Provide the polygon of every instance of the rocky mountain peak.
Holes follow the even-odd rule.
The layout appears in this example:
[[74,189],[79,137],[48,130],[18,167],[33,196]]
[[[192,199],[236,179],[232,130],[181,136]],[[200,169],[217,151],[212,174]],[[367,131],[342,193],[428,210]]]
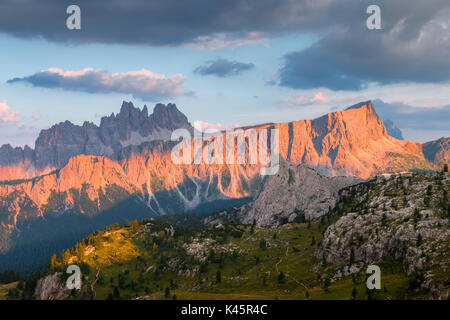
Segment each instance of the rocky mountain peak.
[[148,110],[147,105],[144,105],[142,112],[143,116],[145,116],[147,119],[148,115]]
[[344,110],[359,109],[365,109],[370,112],[375,112],[375,110],[373,104],[369,99],[368,101],[360,102],[349,107]]
[[123,101],[122,104],[119,114],[119,115],[124,114],[126,114],[132,112],[134,110],[136,111],[140,109],[135,107],[134,106],[132,102]]
[[115,158],[123,147],[136,146],[146,142],[157,140],[168,140],[173,130],[180,128],[192,128],[186,116],[178,110],[175,104],[156,104],[153,114],[149,115],[147,105],[141,109],[134,106],[132,102],[123,101],[120,112],[102,118],[99,126],[91,122],[85,121],[82,126],[76,125],[68,121],[61,122],[41,131],[35,143],[35,150],[28,148],[16,148],[6,145],[0,149],[0,165],[6,166],[17,165],[24,167],[14,175],[8,174],[4,179],[13,179],[33,176],[33,171],[37,169],[34,175],[64,166],[71,157],[81,154],[94,155],[102,155]]
[[423,144],[423,151],[425,158],[434,163],[441,168],[444,163],[450,164],[450,137],[443,137],[439,139]]
[[151,116],[154,121],[160,126],[164,128],[169,128],[172,130],[179,128],[185,128],[190,127],[187,117],[183,113],[179,111],[175,104],[170,103],[166,105],[160,103],[155,106],[152,116]]
[[[258,125],[254,128],[273,128],[279,130],[280,146],[280,155],[288,161],[297,164],[306,163],[323,175],[350,175],[366,178],[387,170],[402,171],[412,168],[432,169],[436,166],[424,159],[423,153],[434,148],[422,148],[421,144],[397,140],[388,135],[384,124],[377,114],[371,101],[366,101],[354,105],[342,111],[337,111],[312,120],[302,120],[286,123]],[[139,150],[134,147],[154,141],[168,141],[173,130],[181,128],[193,130],[186,116],[173,104],[157,104],[149,115],[147,105],[141,109],[128,102],[124,101],[119,113],[103,117],[99,127],[93,123],[85,123],[81,127],[68,121],[60,123],[42,132],[36,142],[36,150],[24,153],[22,149],[18,151],[5,147],[0,151],[0,180],[10,180],[28,178],[63,167],[71,157],[81,154],[106,156],[114,160],[121,158],[125,150]],[[448,144],[437,144],[444,150],[448,150]]]
[[402,134],[402,132],[394,123],[394,122],[388,119],[383,121],[386,128],[387,132],[390,136],[400,140],[404,140],[404,138]]
[[[0,147],[0,165],[4,165],[6,166],[20,162],[31,161],[33,158],[33,151],[27,144],[23,149],[19,147],[13,147],[9,144],[5,144]],[[0,176],[0,180],[4,180],[1,178]]]

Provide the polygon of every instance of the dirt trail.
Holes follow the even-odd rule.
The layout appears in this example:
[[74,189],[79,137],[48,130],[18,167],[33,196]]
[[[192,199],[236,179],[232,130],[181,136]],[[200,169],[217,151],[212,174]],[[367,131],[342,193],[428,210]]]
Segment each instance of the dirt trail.
[[[280,274],[279,267],[278,269],[279,264],[284,260],[282,259],[288,256],[289,248],[289,243],[286,244],[286,249],[285,256],[280,258],[280,260],[276,263],[275,267],[277,274]],[[285,275],[290,278],[298,284],[301,285],[307,290],[309,289],[306,285],[296,279],[288,274]]]
[[[278,265],[282,262],[283,258],[284,257],[281,257],[277,264],[275,266],[277,274],[279,274],[280,273],[278,267]],[[288,256],[289,244],[288,242],[286,245],[286,250],[285,257],[287,257]]]
[[96,296],[96,290],[95,292],[94,287],[98,280],[99,276],[100,269],[97,269],[96,278],[91,284],[91,290],[92,290],[94,294],[94,299]]

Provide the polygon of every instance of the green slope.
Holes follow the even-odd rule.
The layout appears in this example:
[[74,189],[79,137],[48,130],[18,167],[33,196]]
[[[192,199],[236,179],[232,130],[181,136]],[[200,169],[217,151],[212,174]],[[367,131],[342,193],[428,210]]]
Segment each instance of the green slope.
[[[180,226],[174,228],[168,223],[153,219],[129,222],[122,226],[116,224],[96,232],[78,243],[74,248],[54,257],[49,270],[19,282],[19,297],[31,298],[37,279],[62,271],[53,291],[63,291],[68,299],[341,299],[411,299],[436,298],[436,290],[442,290],[437,294],[448,292],[450,272],[445,265],[448,251],[448,238],[442,237],[431,238],[426,236],[438,233],[442,235],[449,233],[448,191],[450,184],[449,174],[413,174],[409,176],[398,175],[387,179],[380,178],[345,189],[338,205],[334,211],[328,213],[319,221],[283,225],[276,228],[263,228],[231,221],[219,225],[193,229]],[[345,258],[341,261],[333,261],[330,253],[325,260],[320,253],[324,250],[341,250],[343,258],[352,248],[357,251],[370,241],[381,241],[369,234],[393,234],[401,227],[409,226],[423,234],[423,243],[406,239],[400,248],[407,246],[423,251],[424,263],[420,274],[407,272],[410,263],[399,252],[392,252],[381,257],[376,261],[355,261]],[[69,292],[64,285],[67,276],[64,272],[69,264],[80,264],[83,274],[82,290]],[[365,285],[367,265],[374,262],[381,267],[381,290],[367,291]],[[339,248],[322,238],[330,235],[331,231],[352,239]],[[335,279],[334,275],[345,266],[362,265],[352,274]],[[432,278],[438,285],[437,289],[428,290],[422,285],[425,281],[421,276]],[[358,230],[356,221],[377,221],[363,226],[367,229]],[[0,298],[8,298],[5,287],[0,287]],[[417,208],[423,211],[422,217],[417,217]],[[431,247],[439,255],[428,253]],[[362,230],[367,230],[365,234],[358,234]],[[185,227],[190,222],[183,220]]]

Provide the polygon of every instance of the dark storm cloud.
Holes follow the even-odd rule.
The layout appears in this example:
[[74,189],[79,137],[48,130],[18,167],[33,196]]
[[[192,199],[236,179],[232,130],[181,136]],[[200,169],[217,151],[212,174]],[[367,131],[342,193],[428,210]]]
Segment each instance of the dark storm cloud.
[[402,129],[425,130],[443,130],[441,131],[449,130],[450,126],[450,104],[442,107],[413,107],[403,103],[398,102],[396,103],[387,103],[378,99],[373,101],[377,114],[383,119],[390,119]]
[[[147,45],[166,45],[173,46],[188,43],[198,43],[199,39],[203,39],[220,34],[226,34],[228,40],[245,37],[250,33],[259,32],[270,35],[281,34],[285,32],[323,29],[322,18],[326,17],[328,9],[337,5],[325,0],[308,1],[304,0],[229,0],[225,1],[199,0],[126,0],[80,0],[76,1],[34,0],[1,0],[0,5],[0,31],[20,37],[42,37],[48,40],[59,42],[140,44]],[[74,3],[81,7],[82,30],[67,30],[65,23],[67,17],[66,8]],[[330,20],[327,24],[339,23],[340,18]]]
[[254,64],[250,63],[244,63],[236,61],[232,61],[220,58],[213,61],[209,61],[203,65],[196,68],[194,72],[203,75],[215,75],[221,77],[225,77],[235,75],[237,75],[243,71],[249,70],[254,68]]
[[319,87],[327,87],[333,90],[358,90],[366,88],[370,83],[388,84],[392,83],[409,82],[425,83],[442,82],[450,80],[450,61],[449,57],[450,49],[450,2],[439,0],[416,2],[398,0],[396,1],[377,1],[381,8],[382,30],[368,30],[365,25],[365,19],[350,18],[347,26],[343,28],[337,28],[331,31],[313,45],[303,50],[286,54],[284,58],[284,64],[280,70],[280,85],[293,88],[307,89]]
[[[289,34],[308,33],[318,37],[318,42],[306,49],[285,54],[283,66],[279,70],[279,85],[287,87],[305,89],[317,87],[327,87],[334,90],[357,90],[365,88],[371,82],[383,84],[402,82],[413,82],[426,83],[446,81],[450,79],[450,60],[448,56],[450,49],[450,2],[446,0],[409,1],[411,0],[232,0],[223,1],[203,0],[127,0],[79,0],[75,3],[81,7],[82,30],[68,30],[65,26],[66,8],[74,2],[63,0],[1,0],[0,5],[0,32],[23,38],[40,37],[55,42],[88,43],[106,43],[160,46],[192,45],[201,48],[215,48],[252,43],[260,37],[274,37]],[[366,9],[371,3],[381,6],[382,30],[367,30],[366,25]]]

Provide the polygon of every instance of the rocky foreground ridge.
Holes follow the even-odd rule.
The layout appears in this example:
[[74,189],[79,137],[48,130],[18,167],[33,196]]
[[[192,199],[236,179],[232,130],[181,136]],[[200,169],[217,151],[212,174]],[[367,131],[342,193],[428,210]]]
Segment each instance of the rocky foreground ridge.
[[322,266],[326,266],[329,278],[334,281],[346,275],[364,273],[364,267],[371,264],[390,264],[394,261],[400,261],[404,271],[415,279],[410,285],[417,290],[421,289],[431,293],[435,298],[448,299],[450,291],[450,259],[448,254],[450,250],[450,174],[441,172],[436,174],[402,174],[381,176],[363,183],[343,189],[340,193],[341,197],[335,211],[341,217],[325,231],[323,238],[314,256],[322,261]]
[[[450,185],[450,174],[441,172],[436,174],[409,173],[379,176],[373,179],[345,187],[340,191],[336,207],[328,211],[318,220],[305,222],[297,221],[267,228],[239,222],[236,216],[218,223],[219,217],[212,215],[205,228],[194,230],[186,229],[186,221],[174,227],[158,219],[147,219],[129,222],[123,226],[115,224],[93,234],[78,243],[75,247],[52,259],[48,270],[35,281],[36,286],[15,295],[40,299],[209,299],[213,297],[241,299],[340,299],[344,300],[375,299],[391,300],[402,299],[448,299],[450,291],[450,274],[448,254],[450,239],[450,200],[448,196]],[[61,272],[75,261],[83,266],[83,284],[81,290],[70,293],[65,287]],[[366,290],[366,266],[374,264],[381,269],[381,289]],[[298,173],[305,172],[303,166],[283,165],[285,171],[297,169]]]

